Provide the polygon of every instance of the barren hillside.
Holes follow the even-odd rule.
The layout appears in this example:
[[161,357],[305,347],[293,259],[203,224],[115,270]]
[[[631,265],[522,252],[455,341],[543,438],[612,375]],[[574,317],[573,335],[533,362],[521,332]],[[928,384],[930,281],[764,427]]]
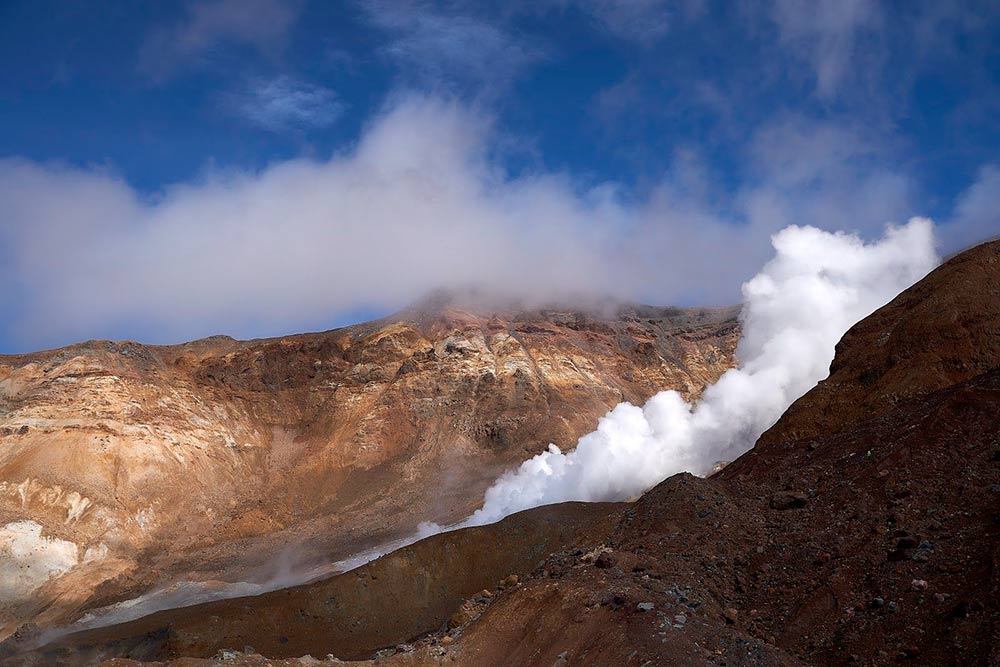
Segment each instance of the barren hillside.
[[452,521],[466,515],[498,473],[553,442],[565,448],[594,426],[598,417],[621,400],[641,402],[660,389],[675,388],[690,397],[730,367],[739,330],[735,310],[663,309],[618,304],[601,312],[477,307],[448,295],[438,295],[390,318],[327,332],[244,342],[220,336],[168,348],[128,342],[93,341],[58,350],[0,359],[0,570],[4,575],[0,637],[28,619],[44,626],[74,618],[84,609],[117,602],[178,581],[204,582],[206,590],[232,581],[259,584],[280,577],[293,580],[300,572],[413,533],[420,520]]
[[[1000,241],[958,255],[851,330],[838,347],[831,378],[806,395],[749,452],[709,480],[677,474],[631,504],[544,506],[487,527],[435,536],[353,572],[297,589],[158,614],[134,623],[81,634],[12,660],[12,664],[39,664],[116,656],[196,666],[215,655],[234,665],[293,665],[307,652],[331,665],[339,658],[373,658],[360,664],[403,666],[516,664],[542,667],[577,665],[1000,665],[1000,581],[998,577],[1000,482],[1000,319],[995,288],[1000,282]],[[365,604],[340,617],[338,599],[356,599],[364,591],[375,602],[409,590],[395,606],[416,626],[400,627],[393,613],[369,614]],[[398,582],[442,569],[457,579],[455,586],[404,587]],[[137,665],[130,659],[115,659],[107,665]],[[540,541],[552,552],[536,559]],[[361,623],[365,632],[343,632]]]

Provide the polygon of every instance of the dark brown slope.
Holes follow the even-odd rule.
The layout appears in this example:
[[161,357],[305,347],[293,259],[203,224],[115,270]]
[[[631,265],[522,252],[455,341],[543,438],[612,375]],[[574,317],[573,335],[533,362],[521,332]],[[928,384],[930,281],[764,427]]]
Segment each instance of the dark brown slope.
[[760,438],[760,443],[765,445],[794,437],[805,438],[818,434],[829,434],[867,418],[884,412],[903,399],[925,395],[930,392],[966,380],[1000,365],[1000,242],[995,241],[977,246],[952,258],[877,312],[851,328],[839,343],[829,377],[791,406],[778,424]]
[[[757,587],[750,587],[742,605],[762,611],[754,627],[755,634],[775,637],[777,645],[816,664],[846,664],[853,653],[862,664],[888,664],[904,654],[928,665],[998,664],[1000,640],[1000,419],[1000,369],[918,399],[910,399],[886,413],[830,436],[785,442],[782,446],[756,453],[721,475],[729,488],[774,517],[762,558],[774,565]],[[791,503],[805,507],[776,511],[765,507]]]
[[839,665],[1000,665],[1000,436],[1000,370],[893,408],[886,414],[830,437],[791,443],[784,456],[745,475],[736,469],[716,481],[674,476],[644,496],[606,541],[609,568],[597,567],[575,552],[556,554],[517,590],[503,593],[447,652],[461,665],[515,664],[549,667],[563,654],[568,665],[755,665],[778,664]]
[[[625,305],[597,310],[482,308],[441,296],[390,318],[327,332],[243,342],[221,336],[174,347],[96,341],[48,352],[0,358],[0,531],[32,522],[42,534],[31,543],[39,552],[58,552],[66,573],[25,577],[0,603],[0,639],[28,619],[45,626],[65,622],[88,608],[127,599],[176,580],[262,581],[272,576],[278,553],[304,564],[328,562],[412,532],[421,520],[449,522],[465,516],[500,472],[552,442],[565,447],[593,428],[599,416],[623,399],[640,402],[664,387],[695,395],[731,365],[738,327],[735,309],[675,309]],[[0,571],[30,572],[31,563],[0,552]]]
[[223,648],[250,645],[269,656],[325,655],[333,644],[342,658],[364,658],[380,647],[395,645],[443,626],[462,601],[512,575],[524,576],[551,552],[600,539],[615,524],[622,510],[622,505],[572,503],[540,508],[509,517],[498,524],[438,535],[402,549],[357,569],[319,583],[272,592],[257,597],[227,600],[162,612],[123,625],[80,633],[48,646],[30,658],[11,660],[12,664],[74,665],[98,662],[101,657],[122,656],[146,660],[177,658],[181,656],[211,657]]

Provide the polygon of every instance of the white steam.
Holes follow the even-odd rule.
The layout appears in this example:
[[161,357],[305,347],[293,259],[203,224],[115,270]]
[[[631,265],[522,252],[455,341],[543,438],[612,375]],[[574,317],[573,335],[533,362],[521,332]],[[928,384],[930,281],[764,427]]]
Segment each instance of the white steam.
[[776,254],[753,279],[744,284],[743,336],[736,351],[741,367],[728,371],[693,405],[686,403],[676,391],[664,391],[651,398],[642,408],[622,402],[600,420],[597,430],[582,437],[573,451],[563,454],[555,444],[500,478],[486,493],[484,504],[464,525],[492,523],[512,513],[537,506],[568,501],[619,501],[638,495],[674,473],[686,471],[703,475],[719,460],[730,460],[750,448],[761,434],[798,398],[827,374],[836,343],[849,328],[924,275],[937,263],[931,221],[915,217],[906,226],[888,228],[883,239],[867,246],[857,236],[792,225],[771,238]]

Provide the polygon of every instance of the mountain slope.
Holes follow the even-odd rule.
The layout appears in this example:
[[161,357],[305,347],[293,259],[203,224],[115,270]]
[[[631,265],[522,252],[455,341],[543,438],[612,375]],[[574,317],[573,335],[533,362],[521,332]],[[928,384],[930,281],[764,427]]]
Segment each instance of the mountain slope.
[[778,424],[761,438],[761,444],[770,444],[789,437],[807,438],[815,434],[828,434],[868,417],[883,413],[899,402],[966,380],[1000,365],[1000,243],[992,242],[979,245],[952,258],[880,310],[851,328],[839,343],[829,377],[791,406]]
[[694,395],[731,366],[738,328],[735,309],[663,309],[622,305],[603,311],[483,309],[441,294],[391,318],[323,333],[245,342],[219,337],[168,347],[97,341],[48,352],[0,358],[0,569],[8,583],[0,591],[0,638],[29,618],[44,626],[74,617],[81,610],[130,598],[176,580],[265,582],[278,576],[291,583],[299,573],[411,533],[422,520],[454,521],[480,502],[483,490],[500,472],[550,443],[569,446],[620,400],[642,401],[664,387]]
[[[1000,243],[990,243],[956,257],[850,331],[838,347],[831,378],[802,398],[749,452],[709,480],[677,474],[630,505],[619,506],[615,523],[549,555],[514,586],[493,586],[491,594],[465,601],[453,625],[381,653],[377,665],[538,665],[891,665],[899,661],[938,665],[1000,664],[1000,438],[1000,359],[996,285],[1000,285]],[[158,658],[205,657],[232,645],[227,617],[203,606],[146,619],[143,632],[171,636]],[[109,649],[136,634],[133,626],[119,626],[88,637],[66,637],[59,650],[72,652],[92,643]],[[231,665],[287,664],[278,659],[298,654],[280,644],[264,651],[276,661],[254,654],[236,655]],[[449,557],[449,564],[475,562],[481,547],[470,541]],[[517,517],[524,534],[552,508],[538,508]],[[300,624],[284,617],[261,632],[297,633]],[[343,648],[319,636],[310,649],[319,656]],[[433,545],[450,536],[442,534],[419,544],[436,563]],[[526,543],[507,533],[504,539],[514,556]],[[246,613],[260,608],[255,597],[236,602]],[[412,604],[432,604],[438,594],[425,590]],[[19,657],[14,664],[53,657],[44,653]],[[200,640],[196,651],[187,638],[195,627]],[[361,654],[361,645],[353,645],[345,657]],[[323,582],[302,588],[319,593]],[[921,314],[935,318],[930,330]],[[170,652],[179,643],[187,652]],[[888,370],[880,363],[897,359]]]

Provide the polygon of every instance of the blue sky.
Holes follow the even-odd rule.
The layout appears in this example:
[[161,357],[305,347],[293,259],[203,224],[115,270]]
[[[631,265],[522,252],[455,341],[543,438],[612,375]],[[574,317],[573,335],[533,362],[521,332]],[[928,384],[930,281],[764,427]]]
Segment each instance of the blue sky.
[[730,303],[769,255],[769,235],[789,224],[808,224],[877,238],[887,223],[933,217],[943,253],[1000,231],[996,213],[1000,199],[1000,10],[995,3],[753,0],[719,3],[702,0],[544,0],[532,3],[262,0],[196,0],[174,3],[7,1],[0,6],[0,266],[0,352],[22,351],[89,338],[134,338],[151,342],[173,342],[223,332],[245,338],[324,328],[392,310],[436,286],[476,284],[537,298],[599,293],[659,303]]

